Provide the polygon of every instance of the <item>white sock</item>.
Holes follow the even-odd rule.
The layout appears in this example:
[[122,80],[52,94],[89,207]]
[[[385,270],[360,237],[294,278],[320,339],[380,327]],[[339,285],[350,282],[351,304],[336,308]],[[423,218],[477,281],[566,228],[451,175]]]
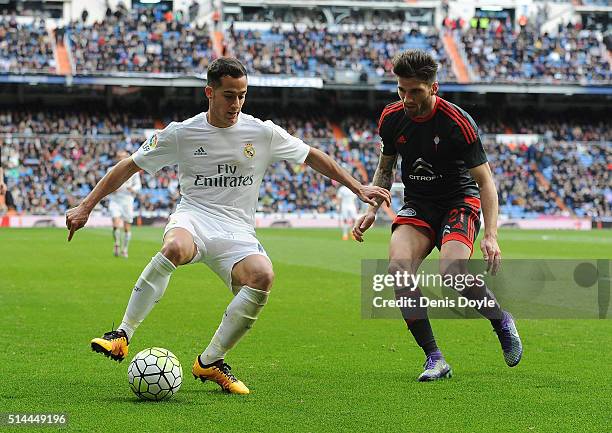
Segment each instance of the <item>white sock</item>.
[[246,333],[251,328],[267,301],[269,293],[246,286],[242,286],[242,288],[230,303],[227,308],[220,324],[211,341],[205,351],[200,355],[200,359],[203,364],[211,364],[221,359],[224,359],[226,354]]
[[124,239],[123,243],[122,250],[123,251],[127,253],[128,251],[128,246],[131,239],[131,231],[127,232],[124,232]]
[[113,234],[114,244],[115,246],[119,246],[120,244],[120,230],[117,228],[113,228]]
[[118,328],[125,331],[130,341],[136,329],[151,311],[153,307],[162,297],[169,282],[171,274],[177,267],[160,252],[153,257],[151,261],[145,268],[137,281],[130,298],[121,324]]

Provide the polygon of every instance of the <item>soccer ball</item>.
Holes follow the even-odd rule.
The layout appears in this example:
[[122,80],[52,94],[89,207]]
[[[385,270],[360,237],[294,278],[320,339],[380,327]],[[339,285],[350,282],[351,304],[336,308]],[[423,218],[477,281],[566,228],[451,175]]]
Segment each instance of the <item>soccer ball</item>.
[[161,400],[168,399],[178,391],[182,383],[182,368],[180,362],[171,352],[166,349],[153,347],[145,349],[138,353],[132,360],[128,368],[128,378],[131,389],[139,398],[147,400]]

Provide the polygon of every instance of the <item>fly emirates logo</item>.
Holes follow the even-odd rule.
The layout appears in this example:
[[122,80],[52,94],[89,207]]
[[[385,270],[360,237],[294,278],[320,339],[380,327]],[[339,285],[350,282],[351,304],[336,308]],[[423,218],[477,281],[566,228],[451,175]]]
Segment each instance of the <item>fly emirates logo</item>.
[[222,187],[226,188],[230,187],[245,187],[253,185],[254,181],[253,178],[253,174],[247,175],[237,175],[238,167],[239,166],[227,164],[217,164],[217,174],[212,176],[208,176],[201,174],[195,174],[194,186],[215,187]]

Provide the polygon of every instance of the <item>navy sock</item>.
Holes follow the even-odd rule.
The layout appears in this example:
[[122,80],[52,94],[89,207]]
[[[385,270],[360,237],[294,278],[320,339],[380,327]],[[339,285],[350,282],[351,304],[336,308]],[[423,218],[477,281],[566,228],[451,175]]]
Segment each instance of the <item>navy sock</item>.
[[409,329],[418,345],[419,345],[427,356],[434,352],[439,351],[438,347],[435,340],[429,319],[420,319],[412,321],[406,321]]

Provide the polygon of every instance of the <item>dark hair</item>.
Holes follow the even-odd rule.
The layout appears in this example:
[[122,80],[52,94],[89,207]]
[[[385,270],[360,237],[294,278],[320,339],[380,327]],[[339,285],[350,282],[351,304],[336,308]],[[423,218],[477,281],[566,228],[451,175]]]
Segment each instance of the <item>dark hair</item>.
[[245,67],[240,61],[235,58],[229,57],[220,57],[212,62],[208,68],[207,73],[207,85],[214,87],[220,86],[222,77],[227,76],[234,78],[240,78],[247,75],[247,72]]
[[436,80],[438,66],[434,58],[428,53],[422,50],[409,50],[400,53],[395,56],[392,62],[393,66],[393,73],[398,76],[404,78],[415,78],[421,81],[431,84]]

